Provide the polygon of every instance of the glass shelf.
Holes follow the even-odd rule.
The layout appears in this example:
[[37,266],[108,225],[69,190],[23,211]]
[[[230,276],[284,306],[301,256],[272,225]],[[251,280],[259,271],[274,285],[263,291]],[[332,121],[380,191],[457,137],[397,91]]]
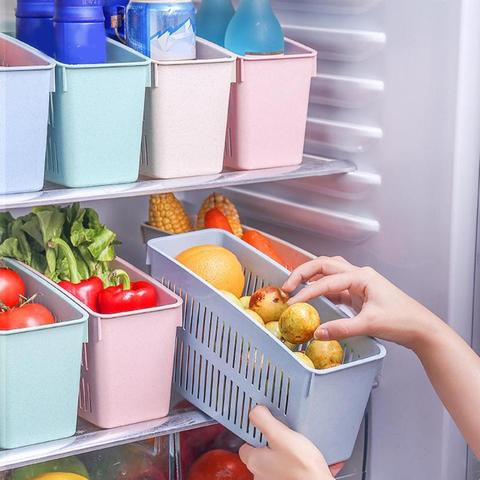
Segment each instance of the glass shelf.
[[196,410],[173,412],[168,416],[162,419],[134,424],[105,430],[99,429],[88,423],[79,419],[77,432],[73,437],[9,450],[0,450],[0,472],[27,465],[47,461],[134,442],[156,437],[169,435],[184,431],[211,425],[215,423],[210,417]]
[[134,183],[119,185],[115,185],[81,188],[67,188],[52,184],[48,184],[44,190],[39,192],[19,194],[0,195],[0,210],[6,210],[16,208],[29,208],[40,205],[59,204],[81,201],[140,196],[159,193],[218,188],[230,186],[310,177],[323,176],[351,172],[355,170],[354,164],[344,160],[335,160],[305,155],[303,163],[297,166],[245,171],[225,171],[216,175],[199,176],[164,180],[157,180],[144,178]]

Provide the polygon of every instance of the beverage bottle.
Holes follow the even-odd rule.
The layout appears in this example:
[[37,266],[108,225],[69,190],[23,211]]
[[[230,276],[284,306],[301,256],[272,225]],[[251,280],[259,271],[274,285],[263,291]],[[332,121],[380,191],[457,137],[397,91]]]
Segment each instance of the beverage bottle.
[[18,39],[40,50],[46,54],[53,57],[54,53],[53,14],[54,16],[54,0],[17,0],[16,17],[16,35]]
[[225,40],[225,32],[235,12],[231,0],[202,0],[202,2],[196,16],[197,30],[198,37],[199,36],[206,39],[223,47]]
[[131,0],[127,8],[126,17],[126,35],[128,45],[143,54],[155,60],[162,61],[196,59],[196,34],[195,9],[192,0]]
[[55,0],[54,23],[55,53],[58,61],[69,64],[94,64],[106,62],[106,36],[103,9],[103,0]]
[[107,36],[122,41],[125,36],[125,11],[128,4],[128,0],[105,0],[103,9],[105,18],[105,27]]
[[225,37],[225,47],[230,50],[239,55],[258,55],[279,54],[284,52],[284,37],[282,29],[278,20],[273,11],[270,0],[242,0],[236,12],[228,26]]

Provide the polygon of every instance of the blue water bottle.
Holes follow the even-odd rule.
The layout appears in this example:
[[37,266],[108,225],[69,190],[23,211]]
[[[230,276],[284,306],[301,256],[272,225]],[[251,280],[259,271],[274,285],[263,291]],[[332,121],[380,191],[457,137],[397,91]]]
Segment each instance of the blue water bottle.
[[273,11],[270,0],[242,0],[227,29],[225,37],[225,47],[239,55],[261,55],[280,54],[284,52],[284,35],[280,24]]
[[223,47],[225,40],[225,32],[231,20],[235,13],[231,0],[202,0],[202,2],[196,16],[197,31],[197,35]]
[[54,0],[17,0],[16,17],[16,35],[18,39],[40,50],[50,56],[54,56],[54,39],[53,28]]
[[106,62],[106,36],[103,9],[103,0],[55,0],[54,23],[55,53],[58,61],[69,64],[97,64]]

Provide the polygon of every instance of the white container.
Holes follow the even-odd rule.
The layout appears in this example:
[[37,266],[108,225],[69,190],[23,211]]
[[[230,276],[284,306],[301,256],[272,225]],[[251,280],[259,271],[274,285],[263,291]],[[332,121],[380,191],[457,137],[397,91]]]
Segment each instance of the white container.
[[197,38],[197,60],[166,62],[152,61],[152,87],[147,90],[141,161],[141,174],[155,178],[170,178],[214,174],[222,172],[231,82],[235,82],[236,72],[234,55],[205,40]]

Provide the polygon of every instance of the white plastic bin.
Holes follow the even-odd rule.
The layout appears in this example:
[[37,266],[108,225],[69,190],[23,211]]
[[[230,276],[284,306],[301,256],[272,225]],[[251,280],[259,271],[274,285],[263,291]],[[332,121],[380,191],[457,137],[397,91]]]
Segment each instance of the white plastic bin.
[[228,109],[231,83],[235,81],[235,56],[223,49],[205,40],[197,38],[197,60],[166,62],[152,61],[152,85],[147,92],[141,162],[141,173],[154,178],[170,178],[221,173],[223,166]]
[[285,55],[248,56],[237,58],[237,78],[231,93],[225,158],[225,165],[230,168],[244,170],[298,165],[302,162],[307,118],[311,78],[316,75],[316,52],[310,48],[285,38]]
[[48,119],[49,93],[54,90],[53,62],[47,57],[23,43],[8,36],[0,33],[0,194],[6,194],[38,191],[42,189],[44,180],[45,159]]

